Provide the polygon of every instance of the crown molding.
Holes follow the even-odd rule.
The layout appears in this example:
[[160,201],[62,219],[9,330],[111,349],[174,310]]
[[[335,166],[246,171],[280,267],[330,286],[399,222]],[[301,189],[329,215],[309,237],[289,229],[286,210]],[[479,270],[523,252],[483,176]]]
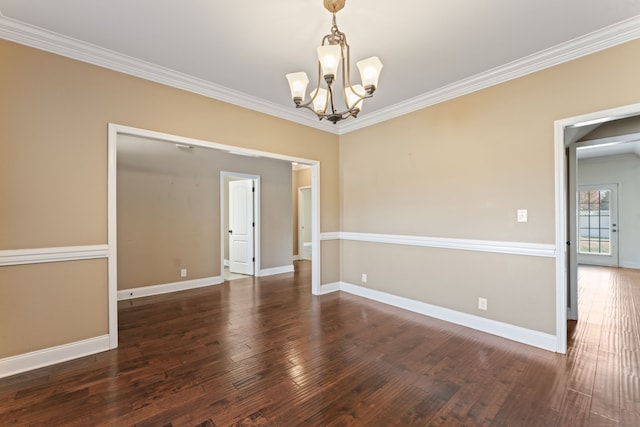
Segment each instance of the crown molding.
[[320,122],[315,116],[311,117],[304,114],[300,111],[277,104],[182,73],[125,55],[88,43],[12,19],[4,16],[0,12],[0,38],[52,53],[120,72],[147,80],[184,90],[238,106],[328,132],[338,134],[338,128],[327,122]]
[[343,134],[370,126],[397,117],[486,88],[564,63],[609,48],[640,38],[640,15],[585,35],[514,61],[442,87],[391,106],[362,116],[355,120],[340,125],[338,134]]
[[6,17],[0,13],[0,38],[151,81],[180,89],[331,133],[343,134],[360,129],[495,85],[557,65],[630,41],[640,38],[640,15],[509,63],[475,75],[396,104],[361,116],[356,120],[335,125],[317,119],[295,109],[289,108],[185,74],[65,36]]

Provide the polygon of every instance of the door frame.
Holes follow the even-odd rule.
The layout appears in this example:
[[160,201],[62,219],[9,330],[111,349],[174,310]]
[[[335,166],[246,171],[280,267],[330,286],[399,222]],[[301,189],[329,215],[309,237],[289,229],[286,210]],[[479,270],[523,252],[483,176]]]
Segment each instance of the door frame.
[[160,143],[182,144],[209,148],[252,157],[263,157],[308,165],[312,168],[311,172],[312,194],[312,254],[311,293],[320,296],[321,291],[320,210],[320,161],[239,147],[149,130],[112,123],[108,123],[107,165],[107,256],[108,282],[107,288],[108,300],[108,325],[109,349],[118,347],[117,276],[117,144],[119,135],[128,135],[156,140]]
[[[567,349],[567,333],[568,303],[570,289],[567,285],[578,285],[567,283],[569,264],[566,259],[571,250],[577,257],[576,245],[567,245],[568,237],[568,215],[571,213],[568,208],[569,184],[571,180],[568,175],[567,166],[567,149],[570,144],[565,139],[565,128],[589,124],[601,123],[631,116],[640,115],[640,103],[628,105],[558,120],[554,122],[555,201],[556,271],[556,352],[564,354]],[[577,178],[575,168],[571,172],[574,184]],[[577,301],[573,302],[577,305]]]
[[228,232],[224,229],[225,221],[225,216],[229,216],[228,207],[225,196],[230,191],[225,178],[238,178],[244,180],[252,180],[255,190],[253,194],[253,213],[255,225],[253,229],[253,252],[254,256],[253,269],[253,276],[260,276],[260,229],[261,225],[260,216],[260,176],[250,174],[220,171],[220,240],[221,245],[220,258],[220,271],[224,273],[224,258],[225,244]]
[[[308,189],[312,190],[312,186],[303,186],[298,188],[298,228],[297,232],[298,238],[298,257],[301,259],[307,259],[302,257],[302,253],[304,245],[303,233],[300,232],[300,227],[303,222],[303,205],[302,190]],[[313,205],[311,208],[313,209]],[[313,260],[313,258],[310,259]]]

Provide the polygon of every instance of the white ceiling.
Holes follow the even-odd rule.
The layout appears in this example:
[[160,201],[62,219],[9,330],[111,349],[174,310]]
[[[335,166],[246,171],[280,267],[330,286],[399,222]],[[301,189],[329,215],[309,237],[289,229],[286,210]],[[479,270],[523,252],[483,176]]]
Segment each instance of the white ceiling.
[[577,152],[577,158],[582,159],[598,157],[603,157],[627,154],[634,154],[640,158],[640,141],[636,140],[630,141],[623,141],[608,144],[606,143],[599,145],[593,145],[581,147],[578,147]]
[[[331,15],[322,7],[322,0],[236,1],[206,0],[0,0],[0,37],[73,56],[95,63],[94,57],[101,55],[131,68],[156,69],[167,75],[177,72],[187,88],[205,94],[208,83],[216,88],[214,97],[244,105],[256,105],[256,109],[280,116],[294,109],[284,75],[289,72],[306,71],[312,81],[316,78],[315,48],[329,31]],[[378,55],[384,64],[378,90],[365,104],[359,120],[375,112],[379,115],[463,81],[472,82],[480,76],[489,79],[498,69],[508,78],[509,67],[520,63],[535,71],[527,61],[547,59],[544,55],[563,46],[575,52],[581,48],[587,53],[606,47],[583,49],[595,32],[599,34],[593,41],[617,37],[615,43],[640,36],[637,32],[640,15],[640,0],[407,0],[392,2],[388,0],[347,0],[346,8],[337,14],[338,27],[348,36],[354,62],[372,55]],[[295,112],[287,119],[304,120],[313,114],[305,110]],[[49,47],[57,43],[64,48]]]

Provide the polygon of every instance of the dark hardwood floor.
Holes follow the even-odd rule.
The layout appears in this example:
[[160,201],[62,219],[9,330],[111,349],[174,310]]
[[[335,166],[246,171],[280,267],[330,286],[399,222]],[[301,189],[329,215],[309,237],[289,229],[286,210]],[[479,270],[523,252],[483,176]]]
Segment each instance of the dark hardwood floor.
[[640,425],[640,270],[580,267],[580,320],[570,325],[569,354],[559,355],[391,307],[341,292],[318,297],[310,295],[310,263],[298,262],[295,273],[256,279],[244,279],[208,288],[121,302],[119,307],[120,341],[119,349],[0,380],[0,425],[62,425],[219,426],[237,425],[382,426],[636,426]]

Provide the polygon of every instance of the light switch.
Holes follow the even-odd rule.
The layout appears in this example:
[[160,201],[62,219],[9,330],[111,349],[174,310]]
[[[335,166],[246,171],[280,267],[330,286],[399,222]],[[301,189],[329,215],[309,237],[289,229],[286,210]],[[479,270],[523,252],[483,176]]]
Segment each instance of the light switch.
[[528,213],[527,209],[518,209],[517,212],[517,222],[527,222],[528,220]]

